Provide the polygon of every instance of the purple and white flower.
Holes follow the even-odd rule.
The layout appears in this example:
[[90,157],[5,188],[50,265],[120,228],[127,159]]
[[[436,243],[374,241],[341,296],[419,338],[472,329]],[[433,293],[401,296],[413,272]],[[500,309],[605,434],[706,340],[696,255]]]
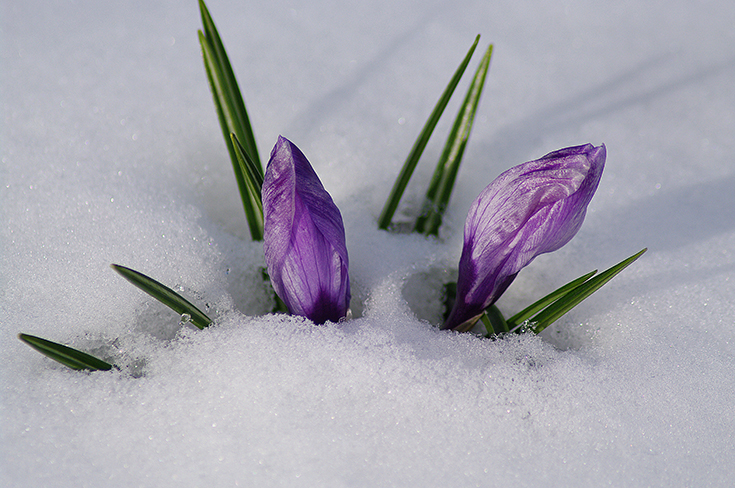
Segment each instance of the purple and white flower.
[[276,293],[284,302],[292,314],[304,316],[319,324],[329,321],[337,322],[348,314],[350,299],[350,289],[348,271],[348,258],[343,221],[340,212],[327,192],[304,154],[286,138],[280,136],[271,153],[264,177],[262,192],[264,220],[264,245],[265,259],[272,284]]
[[570,241],[581,227],[587,207],[597,188],[602,174],[606,157],[605,145],[597,147],[588,144],[554,151],[539,159],[519,165],[504,172],[482,191],[471,207],[464,227],[464,244],[459,264],[456,302],[442,329],[468,331],[473,327],[486,308],[494,304],[512,282],[519,271],[540,254],[555,251]]

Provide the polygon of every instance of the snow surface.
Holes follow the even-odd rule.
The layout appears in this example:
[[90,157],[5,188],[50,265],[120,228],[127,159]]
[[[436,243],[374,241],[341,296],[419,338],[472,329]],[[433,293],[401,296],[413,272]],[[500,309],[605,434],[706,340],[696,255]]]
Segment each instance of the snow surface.
[[[280,133],[301,146],[344,214],[357,319],[338,325],[315,326],[295,317],[266,315],[271,300],[261,280],[262,246],[250,240],[202,66],[196,32],[200,25],[196,1],[9,0],[0,6],[1,25],[0,312],[0,486],[332,486],[731,486],[735,478],[735,96],[735,3],[726,1],[499,1],[247,2],[211,0],[209,5],[237,72],[264,158]],[[474,196],[504,169],[562,147],[590,142],[607,144],[609,158],[601,184],[579,235],[561,251],[540,257],[520,275],[498,305],[508,314],[585,271],[610,266],[646,246],[650,249],[639,261],[539,337],[523,336],[494,342],[436,330],[439,288],[459,259],[463,219]],[[400,165],[448,79],[478,32],[483,35],[479,49],[496,44],[487,85],[440,241],[376,231],[375,221]],[[180,289],[215,316],[217,325],[205,331],[179,330],[178,317],[114,274],[110,262],[132,267]],[[16,339],[19,332],[39,335],[115,360],[120,372],[76,373],[39,355]],[[417,207],[462,94],[456,94],[420,165],[402,211]]]

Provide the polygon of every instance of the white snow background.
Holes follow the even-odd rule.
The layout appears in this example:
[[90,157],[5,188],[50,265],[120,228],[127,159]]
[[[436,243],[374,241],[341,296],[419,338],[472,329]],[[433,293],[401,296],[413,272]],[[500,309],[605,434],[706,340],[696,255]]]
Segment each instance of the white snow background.
[[[346,225],[355,320],[317,327],[302,319],[266,313],[272,304],[261,279],[262,244],[251,243],[202,64],[196,32],[201,25],[196,1],[10,0],[1,5],[0,310],[0,485],[4,487],[385,486],[733,486],[735,469],[735,3],[726,1],[500,1],[245,2],[209,0],[209,6],[238,76],[264,161],[280,133],[302,148],[342,212]],[[561,251],[539,257],[525,269],[498,304],[507,315],[584,272],[606,268],[646,246],[650,249],[640,260],[542,334],[492,341],[438,330],[440,285],[451,278],[461,251],[463,219],[473,199],[499,172],[559,148],[586,143],[607,144],[609,160],[580,234]],[[481,43],[416,172],[401,212],[410,213],[420,200],[472,73],[489,42],[496,45],[484,94],[440,240],[376,231],[376,219],[402,162],[448,80],[478,33]],[[111,262],[132,267],[182,291],[217,320],[204,331],[180,329],[177,316],[111,271]],[[19,331],[45,337],[116,361],[118,372],[74,372],[38,354],[17,339]]]

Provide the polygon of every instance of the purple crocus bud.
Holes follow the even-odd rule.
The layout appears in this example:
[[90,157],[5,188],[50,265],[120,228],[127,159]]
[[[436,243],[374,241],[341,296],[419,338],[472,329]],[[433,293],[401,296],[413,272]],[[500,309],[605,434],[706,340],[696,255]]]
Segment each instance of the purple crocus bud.
[[463,331],[471,330],[484,311],[496,301],[513,281],[518,272],[540,254],[555,251],[570,241],[582,225],[587,207],[600,181],[606,157],[605,145],[597,147],[588,144],[554,151],[539,159],[519,165],[504,172],[482,191],[470,208],[464,230],[464,244],[459,266],[456,301],[450,315],[442,328]]
[[268,162],[262,189],[262,197],[264,217],[264,253],[269,275],[275,291],[284,302],[292,314],[304,316],[319,324],[329,321],[336,322],[347,315],[350,299],[350,290],[348,272],[348,259],[343,222],[340,212],[323,186],[306,157],[296,146],[280,135]]

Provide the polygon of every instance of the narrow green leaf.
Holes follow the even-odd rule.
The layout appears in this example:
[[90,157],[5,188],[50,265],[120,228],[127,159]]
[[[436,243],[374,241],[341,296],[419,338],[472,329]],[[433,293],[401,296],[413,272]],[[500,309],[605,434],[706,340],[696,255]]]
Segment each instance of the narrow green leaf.
[[242,172],[247,175],[247,180],[252,186],[256,194],[260,197],[259,200],[261,203],[261,210],[262,208],[262,198],[261,193],[264,175],[260,174],[254,162],[249,156],[234,133],[230,134],[232,144],[239,164]]
[[46,356],[70,368],[77,370],[110,370],[112,365],[95,357],[67,346],[60,344],[38,337],[21,333],[18,335],[19,339],[37,351]]
[[486,329],[486,333],[485,337],[487,338],[491,337],[496,334],[496,333],[487,313],[483,313],[480,319],[485,327]]
[[[222,67],[217,64],[214,47],[200,30],[199,35],[205,67],[213,95],[215,106],[231,160],[241,198],[252,238],[255,242],[262,240],[263,230],[263,221],[262,212],[259,208],[260,195],[252,190],[252,185],[248,183],[247,174],[243,172],[238,161],[237,153],[231,142],[230,133],[242,133],[235,122],[234,113],[236,112],[227,94],[228,92],[224,75],[222,71]],[[248,154],[253,161],[257,161],[257,152]],[[262,170],[258,167],[258,173],[262,176]]]
[[200,329],[203,329],[212,323],[211,319],[194,305],[173,290],[153,279],[143,274],[129,268],[114,264],[110,266],[130,282],[148,294],[173,310],[180,315],[186,314],[190,316],[191,323]]
[[570,291],[583,283],[596,274],[597,269],[566,284],[540,299],[511,317],[507,321],[509,327],[513,330],[519,326],[525,321]]
[[249,216],[249,221],[251,224],[251,236],[255,241],[262,240],[264,233],[262,198],[261,192],[264,178],[258,171],[257,167],[238,140],[236,135],[232,132],[231,137],[232,146],[235,152],[240,172],[244,177],[249,193],[253,216],[252,223]]
[[487,318],[496,334],[505,333],[509,332],[510,330],[507,322],[500,311],[497,306],[493,305],[487,308],[481,319],[485,325],[489,333],[490,329],[487,328],[487,322],[485,322],[485,318]]
[[451,79],[429,117],[412,148],[399,174],[378,220],[378,229],[388,230],[398,205],[419,160],[437,123],[448,103],[470,60],[479,41],[479,34]]
[[478,67],[445,145],[443,152],[438,162],[427,192],[424,208],[416,223],[415,231],[427,235],[437,235],[445,211],[448,205],[459,168],[472,128],[476,111],[482,94],[494,46],[490,44]]
[[640,257],[648,248],[644,249],[606,270],[577,287],[572,290],[542,311],[530,320],[531,329],[538,334],[605,284],[624,269]]
[[262,176],[263,173],[262,165],[259,158],[254,135],[249,119],[245,104],[227,54],[212,18],[203,0],[199,0],[199,4],[204,30],[204,36],[212,50],[211,60],[222,80],[222,91],[215,96],[222,99],[227,107],[226,118],[228,127],[226,132],[223,127],[225,142],[229,147],[229,134],[234,132],[245,148],[247,153],[253,161]]
[[204,2],[200,0],[200,9],[205,32],[198,31],[206,73],[208,78],[220,124],[230,156],[252,239],[256,241],[262,240],[263,232],[263,221],[259,190],[255,191],[254,186],[247,173],[242,171],[235,149],[232,144],[230,134],[234,133],[252,162],[253,169],[262,181],[263,171],[249,118],[233,71],[219,35]]

